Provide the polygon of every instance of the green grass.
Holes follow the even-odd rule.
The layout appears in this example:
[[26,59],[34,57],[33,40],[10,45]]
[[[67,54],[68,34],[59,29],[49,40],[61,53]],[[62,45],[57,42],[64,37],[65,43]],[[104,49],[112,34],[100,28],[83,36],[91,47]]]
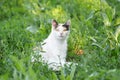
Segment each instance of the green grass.
[[[120,4],[119,0],[105,0],[107,1],[101,0],[65,0],[63,1],[57,0],[9,0],[11,1],[6,0],[1,0],[0,3],[0,80],[119,80],[120,76],[120,39],[119,34],[120,32],[119,28],[120,22],[120,12],[119,10]],[[55,19],[59,22],[64,22],[68,20],[69,18],[71,21],[71,31],[68,42],[68,50],[67,61],[71,61],[79,63],[78,64],[78,66],[71,66],[71,68],[66,67],[57,72],[50,70],[47,65],[43,65],[41,62],[31,63],[30,60],[31,55],[33,52],[32,50],[34,46],[35,46],[40,42],[44,40],[49,34],[51,29],[51,19]],[[79,55],[77,54],[80,54],[80,50],[82,50],[84,54]],[[31,26],[32,31],[26,29]]]

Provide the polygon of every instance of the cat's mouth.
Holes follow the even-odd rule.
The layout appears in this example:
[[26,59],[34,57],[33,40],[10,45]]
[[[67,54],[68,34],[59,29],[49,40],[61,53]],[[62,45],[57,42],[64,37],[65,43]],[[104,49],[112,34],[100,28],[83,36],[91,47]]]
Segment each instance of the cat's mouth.
[[58,36],[59,39],[63,39],[65,37],[63,36]]
[[61,35],[60,35],[59,37],[65,37]]

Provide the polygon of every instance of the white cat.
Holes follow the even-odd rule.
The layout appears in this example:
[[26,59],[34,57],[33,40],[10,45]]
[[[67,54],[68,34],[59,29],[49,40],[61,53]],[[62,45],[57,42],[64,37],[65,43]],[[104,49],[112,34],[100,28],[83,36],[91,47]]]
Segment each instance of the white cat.
[[[47,39],[46,38],[43,42],[44,46],[43,44],[42,47],[43,52],[40,52],[37,54],[41,55],[42,61],[48,64],[49,68],[52,68],[54,70],[59,70],[61,66],[62,68],[66,63],[67,47],[67,41],[70,31],[70,23],[71,23],[69,19],[66,23],[62,24],[58,24],[56,20],[52,20],[52,29],[50,34]],[[33,56],[32,58],[32,62],[34,62],[36,60]]]

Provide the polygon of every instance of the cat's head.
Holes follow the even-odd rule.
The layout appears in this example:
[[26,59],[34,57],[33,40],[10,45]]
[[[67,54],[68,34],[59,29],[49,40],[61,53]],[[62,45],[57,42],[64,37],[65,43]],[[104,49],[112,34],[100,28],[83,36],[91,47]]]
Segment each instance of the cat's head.
[[58,39],[66,39],[68,36],[70,32],[70,20],[66,21],[68,22],[63,23],[59,23],[55,20],[52,20],[52,32],[54,36]]

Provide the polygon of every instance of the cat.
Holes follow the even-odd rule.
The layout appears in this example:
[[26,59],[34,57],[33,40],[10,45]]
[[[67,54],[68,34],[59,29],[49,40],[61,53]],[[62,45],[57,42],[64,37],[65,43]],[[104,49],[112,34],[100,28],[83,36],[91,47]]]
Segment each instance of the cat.
[[[70,32],[70,24],[71,24],[70,20],[69,20],[62,24],[63,23],[59,23],[55,20],[52,20],[52,24],[51,22],[52,25],[51,32],[48,37],[44,40],[42,44],[44,44],[40,47],[42,47],[42,51],[37,54],[41,55],[42,60],[43,62],[48,64],[48,67],[53,69],[54,70],[58,70],[66,64],[67,48],[67,40],[69,36]],[[34,62],[36,60],[33,56],[32,58],[32,62]]]

